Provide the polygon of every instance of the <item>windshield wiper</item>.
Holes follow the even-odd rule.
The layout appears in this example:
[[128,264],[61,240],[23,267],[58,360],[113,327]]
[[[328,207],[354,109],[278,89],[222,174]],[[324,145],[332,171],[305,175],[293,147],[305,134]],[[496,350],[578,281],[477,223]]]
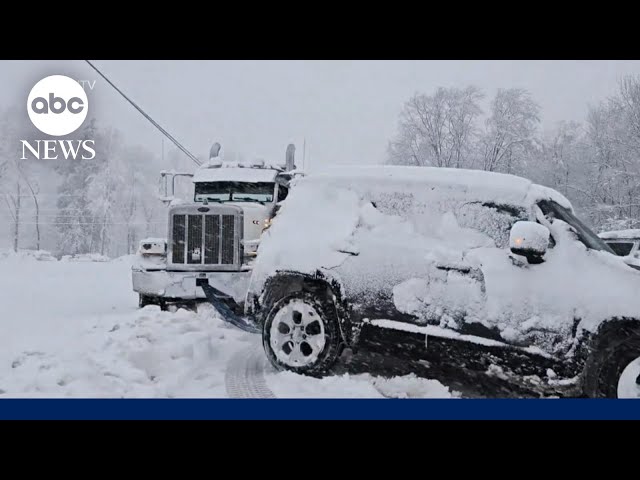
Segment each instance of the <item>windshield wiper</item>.
[[224,201],[218,198],[207,197],[198,201],[205,201],[209,202],[214,201],[214,202],[223,203]]
[[265,204],[265,202],[254,198],[248,197],[234,197],[233,200],[250,201],[259,203],[263,205]]

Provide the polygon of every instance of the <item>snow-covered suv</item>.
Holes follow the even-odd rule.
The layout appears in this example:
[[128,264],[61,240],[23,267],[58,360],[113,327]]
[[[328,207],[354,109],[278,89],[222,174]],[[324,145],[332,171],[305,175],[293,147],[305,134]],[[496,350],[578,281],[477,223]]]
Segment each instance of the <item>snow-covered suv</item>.
[[609,247],[575,216],[570,202],[557,192],[511,175],[455,169],[374,166],[342,168],[300,179],[262,239],[245,306],[262,327],[264,348],[271,362],[278,368],[315,375],[326,374],[346,347],[372,349],[413,359],[430,366],[436,377],[458,371],[498,377],[515,387],[544,395],[603,397],[638,396],[640,367],[640,273],[626,265]]

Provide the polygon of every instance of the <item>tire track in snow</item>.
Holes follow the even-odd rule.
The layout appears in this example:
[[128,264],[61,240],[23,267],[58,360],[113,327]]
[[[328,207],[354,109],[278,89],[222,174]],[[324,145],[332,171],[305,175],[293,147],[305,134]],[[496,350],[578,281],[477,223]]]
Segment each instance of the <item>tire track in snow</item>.
[[267,385],[264,375],[265,368],[268,364],[267,358],[262,349],[260,342],[252,342],[248,347],[234,354],[228,363],[225,373],[225,385],[227,393],[230,398],[276,398],[276,396]]

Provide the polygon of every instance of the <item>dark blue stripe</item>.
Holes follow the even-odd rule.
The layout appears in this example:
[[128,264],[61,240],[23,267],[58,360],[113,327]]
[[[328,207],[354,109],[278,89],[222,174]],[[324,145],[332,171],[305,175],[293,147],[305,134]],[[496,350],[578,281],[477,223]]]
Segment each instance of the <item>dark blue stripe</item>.
[[0,403],[0,419],[640,419],[640,400],[534,399],[458,399],[454,400],[436,399],[251,399],[242,400],[222,399],[2,399]]

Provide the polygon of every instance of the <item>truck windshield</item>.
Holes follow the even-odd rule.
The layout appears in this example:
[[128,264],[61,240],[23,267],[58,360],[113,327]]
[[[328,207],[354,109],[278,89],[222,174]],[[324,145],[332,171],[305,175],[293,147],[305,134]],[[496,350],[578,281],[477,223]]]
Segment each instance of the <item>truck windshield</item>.
[[210,202],[227,202],[231,201],[236,202],[252,202],[267,203],[273,201],[275,187],[275,183],[269,182],[258,182],[254,183],[244,182],[199,182],[195,184],[195,191],[194,202],[202,202],[206,200]]
[[615,252],[597,235],[583,223],[572,213],[564,207],[553,201],[544,200],[537,203],[545,216],[559,219],[565,222],[574,228],[577,234],[579,239],[587,248],[609,252],[615,255]]

